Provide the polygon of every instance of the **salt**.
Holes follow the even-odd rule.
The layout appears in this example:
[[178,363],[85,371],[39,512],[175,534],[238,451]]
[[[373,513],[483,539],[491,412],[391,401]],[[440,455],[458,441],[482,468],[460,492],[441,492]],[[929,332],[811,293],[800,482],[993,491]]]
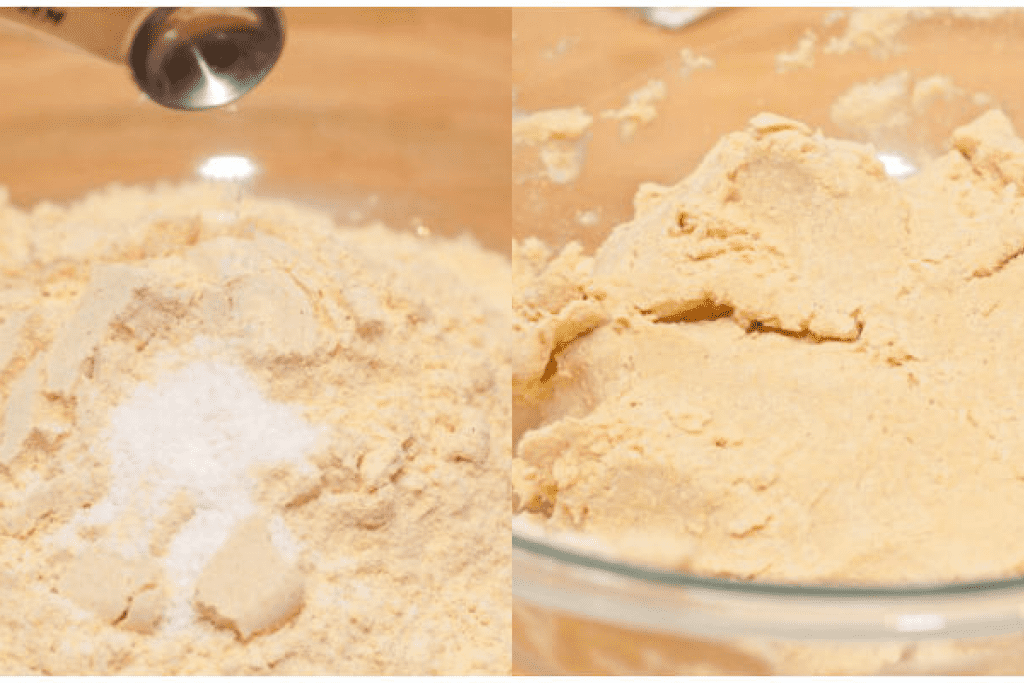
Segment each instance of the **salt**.
[[[74,529],[115,523],[128,532],[117,539],[107,538],[126,558],[148,553],[156,522],[164,515],[173,496],[183,490],[194,500],[195,514],[171,537],[163,563],[169,583],[169,603],[161,629],[173,632],[187,627],[197,619],[191,600],[199,574],[236,525],[256,511],[251,495],[252,481],[248,471],[255,465],[300,460],[314,448],[319,432],[293,407],[268,400],[244,369],[221,361],[198,361],[175,371],[151,385],[140,385],[128,399],[114,409],[105,442],[112,458],[110,487],[106,498],[71,522]],[[282,519],[271,519],[272,538],[284,558],[295,559],[300,551]]]

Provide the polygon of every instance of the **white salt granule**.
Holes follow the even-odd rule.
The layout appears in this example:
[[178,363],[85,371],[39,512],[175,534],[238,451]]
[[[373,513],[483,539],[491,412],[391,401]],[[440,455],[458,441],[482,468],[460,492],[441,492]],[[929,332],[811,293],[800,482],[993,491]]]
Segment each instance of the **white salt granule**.
[[[184,489],[195,503],[195,514],[173,535],[164,561],[171,597],[162,628],[173,631],[186,627],[196,619],[190,600],[199,575],[235,525],[256,511],[250,496],[252,481],[248,473],[253,465],[299,460],[312,450],[319,434],[295,408],[267,400],[245,370],[223,362],[197,361],[163,377],[155,384],[140,385],[130,397],[113,410],[106,440],[112,459],[110,488],[106,498],[72,522],[75,528],[113,523],[122,532],[121,537],[105,539],[128,557],[148,553],[150,537],[173,495]],[[285,558],[295,559],[299,548],[281,519],[271,520],[272,538]]]
[[[113,411],[108,442],[114,461],[114,475],[110,495],[115,501],[136,489],[140,481],[162,485],[159,494],[165,497],[173,493],[166,485],[171,482],[189,487],[200,507],[207,507],[239,493],[238,482],[254,464],[300,459],[314,444],[317,433],[294,408],[268,401],[245,370],[219,362],[197,362],[179,370],[155,385],[140,385],[129,399]],[[160,478],[154,481],[146,472],[156,472]]]

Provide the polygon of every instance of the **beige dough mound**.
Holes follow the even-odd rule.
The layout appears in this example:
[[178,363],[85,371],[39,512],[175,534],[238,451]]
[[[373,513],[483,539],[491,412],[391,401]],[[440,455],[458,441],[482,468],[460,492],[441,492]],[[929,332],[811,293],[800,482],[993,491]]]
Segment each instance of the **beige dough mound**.
[[798,122],[763,113],[720,141],[689,176],[672,187],[645,185],[636,195],[634,219],[617,227],[592,257],[573,244],[556,253],[535,240],[516,244],[514,271],[514,406],[517,434],[513,472],[514,500],[521,518],[551,532],[589,535],[617,556],[710,575],[777,581],[922,582],[1006,576],[1024,569],[1024,518],[1014,512],[1024,505],[1024,430],[1019,422],[1024,366],[1016,360],[1024,340],[1024,264],[1016,257],[1024,251],[1024,144],[1004,114],[992,110],[952,134],[952,148],[906,180],[889,178],[870,147],[828,138]]

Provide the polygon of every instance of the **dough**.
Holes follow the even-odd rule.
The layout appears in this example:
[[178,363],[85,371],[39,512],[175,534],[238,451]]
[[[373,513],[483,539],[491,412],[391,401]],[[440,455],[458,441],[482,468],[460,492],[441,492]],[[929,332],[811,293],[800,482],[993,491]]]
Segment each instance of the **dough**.
[[815,62],[814,49],[818,39],[817,35],[812,29],[807,29],[799,40],[796,46],[791,50],[778,53],[775,60],[777,73],[783,73],[802,68],[812,68]]
[[249,639],[253,634],[278,628],[302,608],[304,582],[300,572],[287,564],[271,542],[267,529],[267,520],[258,515],[239,525],[203,571],[196,589],[196,601],[201,611],[216,623],[232,628],[243,639]]
[[544,170],[544,176],[553,183],[571,183],[579,176],[584,158],[584,147],[582,138],[587,134],[593,122],[593,117],[580,107],[560,109],[552,109],[512,116],[512,143],[517,146],[538,147],[538,156]]
[[154,563],[142,560],[130,561],[102,549],[95,548],[84,552],[69,563],[58,586],[59,592],[106,623],[117,624],[134,631],[149,632],[158,620],[161,612],[161,591],[157,588],[159,580],[159,569]]
[[1012,512],[1024,505],[1024,427],[1020,420],[1024,367],[1015,362],[1024,339],[1024,198],[1024,144],[1003,112],[992,110],[953,132],[951,148],[905,181],[889,177],[869,146],[825,137],[799,122],[764,113],[718,142],[692,174],[673,186],[644,185],[636,195],[634,219],[617,227],[592,257],[572,243],[557,253],[534,239],[516,243],[513,272],[515,453],[512,488],[520,522],[539,525],[550,534],[583,534],[616,556],[712,576],[784,582],[909,583],[1005,577],[1024,570],[1024,519]]
[[983,7],[940,8],[912,7],[897,8],[889,7],[854,8],[845,16],[846,24],[843,33],[832,37],[822,50],[827,54],[844,54],[854,51],[867,50],[876,58],[888,58],[905,51],[907,47],[898,40],[905,29],[916,23],[938,18],[965,20],[976,22],[990,21],[1016,9]]
[[514,117],[512,125],[512,138],[514,144],[542,144],[557,140],[576,140],[588,131],[594,119],[580,107],[573,108],[544,110],[525,115]]
[[602,118],[619,121],[620,135],[622,139],[629,140],[642,127],[653,121],[657,116],[656,104],[665,99],[667,91],[664,81],[653,79],[629,94],[628,100],[620,109],[602,111]]
[[682,64],[680,71],[680,76],[687,77],[695,71],[702,69],[710,69],[714,67],[715,63],[713,59],[705,55],[699,55],[689,48],[682,48],[679,53]]

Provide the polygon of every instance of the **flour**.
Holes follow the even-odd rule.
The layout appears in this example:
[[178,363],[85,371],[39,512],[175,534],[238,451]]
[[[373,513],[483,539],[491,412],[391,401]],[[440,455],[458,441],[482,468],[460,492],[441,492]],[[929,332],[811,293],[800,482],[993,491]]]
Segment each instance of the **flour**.
[[324,214],[287,202],[252,198],[217,184],[107,188],[66,207],[44,203],[28,211],[0,202],[0,576],[0,603],[0,667],[11,673],[183,674],[504,673],[509,667],[508,547],[493,540],[508,537],[507,443],[510,439],[508,261],[467,239],[450,240],[398,233],[379,225],[343,227]]
[[112,456],[110,489],[106,498],[72,521],[79,526],[108,524],[127,514],[144,522],[143,528],[123,530],[131,541],[120,546],[121,553],[128,557],[148,554],[154,523],[166,514],[172,496],[186,494],[194,509],[170,541],[165,564],[175,592],[164,627],[180,631],[196,621],[190,599],[200,572],[227,537],[231,530],[256,510],[250,493],[253,483],[247,470],[258,464],[302,460],[313,448],[318,432],[289,406],[269,403],[251,378],[238,367],[199,361],[185,367],[152,386],[143,385],[113,411],[107,444]]

